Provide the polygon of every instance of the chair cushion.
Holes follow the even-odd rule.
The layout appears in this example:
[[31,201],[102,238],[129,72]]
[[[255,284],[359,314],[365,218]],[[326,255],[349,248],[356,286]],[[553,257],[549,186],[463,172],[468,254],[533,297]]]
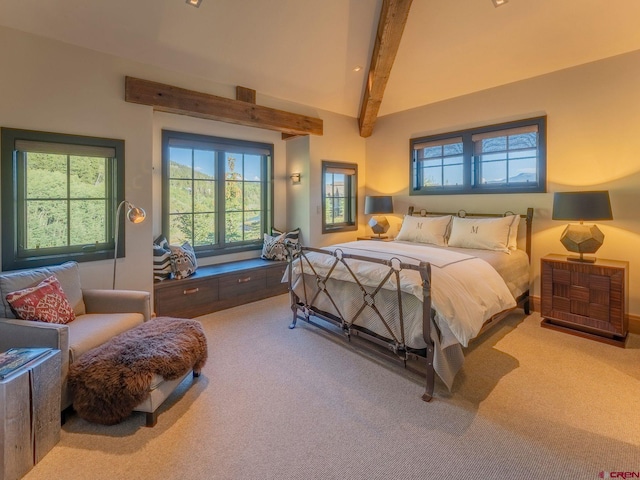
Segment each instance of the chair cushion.
[[79,316],[72,322],[68,324],[69,330],[69,362],[72,363],[76,360],[84,353],[103,344],[115,336],[128,330],[144,322],[144,318],[142,314],[138,313],[96,313]]

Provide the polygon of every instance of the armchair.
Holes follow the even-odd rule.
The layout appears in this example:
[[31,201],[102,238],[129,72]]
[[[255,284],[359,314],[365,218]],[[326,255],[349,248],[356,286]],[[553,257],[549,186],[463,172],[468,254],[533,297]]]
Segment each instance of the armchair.
[[[0,273],[0,292],[2,303],[0,307],[0,352],[12,347],[47,347],[61,350],[62,364],[61,373],[62,377],[61,406],[62,411],[73,403],[67,387],[67,377],[70,364],[86,352],[104,343],[111,338],[150,319],[151,315],[150,294],[145,291],[81,289],[78,263],[68,262],[58,266]],[[16,319],[5,298],[8,293],[35,285],[52,274],[56,275],[76,315],[75,320],[65,325]]]

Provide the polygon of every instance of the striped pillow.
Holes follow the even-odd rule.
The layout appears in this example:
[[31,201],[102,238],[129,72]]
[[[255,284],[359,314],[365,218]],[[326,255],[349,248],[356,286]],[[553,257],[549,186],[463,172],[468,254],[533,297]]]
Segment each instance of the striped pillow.
[[159,281],[170,278],[172,273],[171,260],[171,253],[168,242],[162,234],[153,243],[153,265],[154,281]]

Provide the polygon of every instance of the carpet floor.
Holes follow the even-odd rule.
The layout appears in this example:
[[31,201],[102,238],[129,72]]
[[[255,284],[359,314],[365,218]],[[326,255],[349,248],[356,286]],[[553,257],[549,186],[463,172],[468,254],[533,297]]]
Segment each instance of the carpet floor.
[[299,321],[296,330],[287,329],[291,317],[286,294],[199,318],[209,339],[209,360],[199,378],[186,380],[162,406],[155,428],[146,428],[144,414],[136,413],[120,424],[108,427],[89,423],[73,415],[63,427],[59,444],[27,475],[27,479],[304,479],[585,479],[608,478],[607,472],[640,472],[640,336],[632,335],[624,349],[541,328],[539,315],[514,312],[467,348],[465,364],[450,392],[438,381],[432,402],[420,401],[424,388],[420,376],[354,348],[314,326]]

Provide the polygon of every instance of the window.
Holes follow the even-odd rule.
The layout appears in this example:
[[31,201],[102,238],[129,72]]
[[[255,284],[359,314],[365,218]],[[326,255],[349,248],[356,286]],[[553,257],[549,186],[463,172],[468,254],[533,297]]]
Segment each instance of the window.
[[87,261],[114,258],[114,214],[118,203],[123,197],[124,155],[124,141],[71,135],[2,128],[1,172],[2,176],[2,215],[3,219],[2,248],[3,270],[9,270],[55,264],[66,260]]
[[411,159],[412,195],[435,194],[506,193],[546,192],[546,116],[531,119],[415,139],[411,140]]
[[171,243],[180,244],[186,241],[192,245],[198,256],[207,256],[262,247],[263,233],[269,232],[272,225],[273,185],[272,159],[274,145],[169,131],[163,131],[163,231]]
[[322,216],[323,220],[322,229],[323,233],[356,230],[357,194],[357,164],[322,161],[322,201],[323,209]]

